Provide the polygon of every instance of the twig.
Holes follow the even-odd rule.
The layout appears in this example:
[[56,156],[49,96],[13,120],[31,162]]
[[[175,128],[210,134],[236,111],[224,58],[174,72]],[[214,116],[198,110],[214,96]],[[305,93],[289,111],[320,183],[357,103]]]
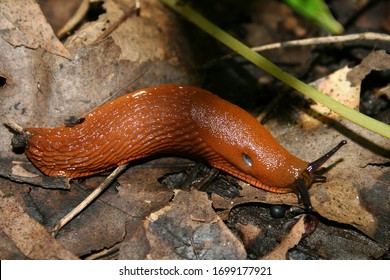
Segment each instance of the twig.
[[101,183],[97,189],[96,189],[85,199],[77,206],[57,223],[55,227],[53,229],[52,236],[56,236],[61,228],[63,227],[71,220],[82,211],[98,196],[112,183],[121,172],[127,168],[128,164],[129,163],[127,163],[118,167]]
[[75,13],[67,22],[57,33],[57,37],[61,39],[62,38],[69,32],[73,29],[74,29],[76,25],[78,25],[88,12],[90,4],[89,0],[83,0]]
[[[268,50],[298,46],[316,45],[331,44],[342,43],[361,40],[362,41],[377,41],[390,42],[390,35],[385,34],[381,33],[365,32],[366,33],[352,34],[337,36],[332,36],[322,37],[310,38],[280,42],[268,44],[250,48],[256,52],[262,52]],[[218,59],[215,59],[207,63],[206,66],[207,67],[212,64],[219,60],[229,59],[233,57],[239,55],[236,53],[225,55]]]
[[114,247],[106,249],[103,249],[102,251],[95,253],[94,253],[85,258],[85,260],[96,260],[108,255],[110,255],[119,251],[120,250],[116,247],[118,246],[114,246]]
[[11,119],[8,118],[8,117],[4,115],[2,116],[4,120],[4,125],[12,129],[12,130],[20,135],[30,135],[30,133],[26,131],[25,130],[24,128]]
[[378,40],[379,41],[390,42],[390,35],[380,33],[366,32],[367,33],[353,34],[337,36],[332,36],[312,38],[282,42],[274,43],[256,47],[250,48],[254,51],[259,52],[272,49],[296,46],[315,45],[340,43],[344,42],[361,40],[368,41]]

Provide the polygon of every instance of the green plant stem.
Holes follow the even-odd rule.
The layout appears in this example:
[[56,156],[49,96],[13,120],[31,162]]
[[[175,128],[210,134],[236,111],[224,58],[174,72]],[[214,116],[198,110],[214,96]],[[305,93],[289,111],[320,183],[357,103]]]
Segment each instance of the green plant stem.
[[298,79],[282,70],[270,61],[259,54],[253,51],[247,46],[236,39],[209,21],[193,9],[179,0],[160,0],[167,5],[216,39],[230,48],[257,66],[308,97],[321,104],[345,118],[365,128],[390,139],[390,126],[358,112],[345,105],[340,103]]

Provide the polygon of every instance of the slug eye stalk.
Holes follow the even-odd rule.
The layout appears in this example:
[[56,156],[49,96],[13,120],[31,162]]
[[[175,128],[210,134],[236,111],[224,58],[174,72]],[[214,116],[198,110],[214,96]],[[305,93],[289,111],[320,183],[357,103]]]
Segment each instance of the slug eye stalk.
[[291,188],[296,194],[298,198],[298,204],[303,203],[307,212],[314,210],[311,204],[310,197],[308,191],[309,188],[313,182],[326,182],[326,176],[318,176],[314,174],[326,161],[338,151],[341,147],[347,143],[347,141],[343,140],[335,147],[330,151],[318,159],[310,163],[306,169],[302,173],[295,181],[292,185]]

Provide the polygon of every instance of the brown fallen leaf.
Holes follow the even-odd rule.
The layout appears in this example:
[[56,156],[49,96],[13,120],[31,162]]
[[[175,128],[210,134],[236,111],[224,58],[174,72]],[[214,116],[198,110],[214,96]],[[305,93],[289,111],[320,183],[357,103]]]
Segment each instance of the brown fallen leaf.
[[28,259],[18,248],[13,242],[11,238],[9,238],[1,229],[0,231],[0,259],[3,260],[23,260]]
[[258,202],[265,203],[274,204],[297,205],[297,199],[296,195],[291,193],[285,194],[277,194],[266,191],[252,186],[248,184],[243,182],[239,182],[240,187],[241,185],[240,195],[232,199],[225,198],[213,193],[212,196],[213,207],[219,211],[218,214],[222,220],[226,220],[228,215],[232,208],[242,204]]
[[[56,239],[78,257],[83,258],[89,255],[111,247],[123,240],[125,233],[125,224],[127,215],[122,211],[107,203],[106,199],[112,195],[109,189],[104,194],[70,222],[60,231]],[[82,201],[87,196],[88,186],[78,187],[73,185],[70,191],[56,190],[50,190],[34,187],[28,192],[18,196],[19,201],[21,195],[23,199],[21,203],[31,216],[38,220],[51,232],[56,223],[67,214]]]
[[390,55],[387,54],[385,50],[379,50],[373,52],[363,59],[362,62],[348,73],[347,77],[353,87],[354,86],[359,85],[364,78],[372,71],[382,71],[390,69]]
[[[77,54],[72,62],[48,54],[42,57],[41,53],[22,47],[15,49],[2,39],[0,43],[0,58],[4,62],[0,70],[0,76],[5,78],[0,105],[0,110],[17,119],[22,119],[22,125],[40,125],[51,126],[61,124],[64,119],[70,115],[79,115],[100,104],[119,92],[140,86],[170,82],[181,82],[194,84],[194,77],[186,75],[194,69],[188,70],[181,61],[191,61],[176,53],[181,49],[188,50],[175,26],[177,22],[171,18],[168,11],[147,2],[140,18],[131,17],[115,28],[113,32],[102,41],[95,41],[102,35],[101,28],[111,28],[110,20],[103,25],[99,20],[116,9],[109,10],[114,1],[102,1],[107,10],[98,19],[99,24],[90,23],[87,27],[97,35],[85,44],[71,44],[74,38],[83,39],[81,30],[77,31],[74,36],[68,39],[66,46]],[[352,128],[341,121],[341,125],[336,125],[336,131],[331,127],[321,126],[317,129],[311,128],[304,132],[298,129],[296,134],[292,133],[296,126],[280,130],[280,124],[274,130],[272,124],[267,124],[282,143],[297,155],[309,161],[313,160],[337,142],[346,137],[353,139],[345,150],[339,154],[330,164],[331,168],[326,174],[329,183],[314,185],[311,191],[315,210],[325,217],[355,226],[385,244],[389,241],[388,219],[389,221],[388,194],[385,187],[389,177],[382,169],[385,158],[378,156],[372,157],[362,150],[376,151],[376,154],[384,154],[380,139],[360,131],[354,127],[349,131],[342,130],[342,126]],[[133,218],[126,221],[126,240],[123,247],[131,248],[137,243],[139,251],[135,252],[120,249],[120,256],[143,258],[150,252],[155,252],[149,245],[143,224],[139,220],[151,210],[156,211],[166,203],[166,196],[161,198],[161,204],[147,198],[146,191],[142,190],[137,204],[125,200],[120,202],[132,208],[124,207],[120,210]],[[92,241],[89,232],[95,230],[102,222],[93,215],[81,216],[83,228],[82,234],[78,231],[71,231],[81,225],[76,223],[74,228],[68,228],[63,240],[72,246],[75,252],[83,254],[102,247],[113,245],[112,241],[94,247],[86,243],[82,249],[77,242]],[[246,190],[251,189],[251,194],[241,199],[247,201],[254,200],[287,204],[296,204],[296,198],[294,194],[276,195],[248,186]],[[13,155],[9,146],[10,132],[0,126],[0,133],[5,136],[0,139],[0,151],[7,156]],[[121,200],[137,193],[137,189],[127,190],[119,188],[119,195],[112,194],[110,204],[117,199]],[[191,214],[188,219],[199,223],[208,220],[203,217]],[[124,231],[122,223],[117,228],[120,232],[114,241],[119,243]],[[165,241],[158,238],[152,238],[157,247]],[[44,203],[47,193],[42,193],[40,201]],[[104,225],[98,229],[100,236],[104,234]],[[109,219],[118,216],[110,215],[101,215]],[[20,60],[35,62],[27,65]],[[114,38],[118,34],[122,34],[123,38]],[[113,19],[115,24],[118,20],[115,15]],[[137,30],[141,30],[139,38],[137,34]],[[54,202],[51,207],[59,207]],[[142,245],[137,240],[146,241]],[[95,209],[98,214],[105,213]],[[143,41],[149,38],[151,42]],[[355,175],[361,173],[361,178]],[[148,51],[142,54],[143,49]],[[344,183],[350,180],[351,184]]]
[[144,223],[146,234],[150,248],[148,255],[149,259],[244,259],[246,258],[246,253],[242,244],[232,233],[215,213],[211,207],[211,202],[207,199],[207,194],[193,190],[189,192],[177,191],[172,203],[168,206],[157,211],[151,214]]
[[262,248],[262,237],[263,237],[262,233],[263,233],[261,228],[257,226],[250,223],[237,223],[234,227],[235,233],[239,236],[243,243],[248,253],[248,258],[253,259],[257,258],[259,250],[258,248]]
[[70,178],[60,177],[48,177],[36,174],[29,171],[25,169],[25,162],[13,161],[9,159],[0,159],[0,177],[6,178],[16,182],[25,183],[32,184],[30,185],[40,186],[44,188],[57,189],[70,189]]
[[78,259],[75,255],[66,249],[60,242],[56,240],[49,234],[45,228],[36,221],[28,216],[23,210],[14,197],[5,195],[4,193],[0,191],[0,208],[2,215],[0,221],[0,230],[4,232],[12,241],[16,246],[27,258],[34,259]]
[[[362,80],[372,71],[384,71],[390,69],[390,56],[384,50],[381,50],[370,53],[359,65],[353,68],[346,66],[334,72],[327,76],[317,80],[311,83],[312,86],[336,100],[343,104],[355,109],[359,109],[361,85]],[[331,120],[338,121],[342,119],[341,117],[324,106],[316,103],[310,106],[312,113],[308,114],[302,114],[300,123],[304,126],[305,129],[312,129]],[[314,111],[317,114],[313,114]]]
[[[305,252],[308,248],[319,259],[333,260],[360,259],[370,260],[384,258],[381,256],[386,256],[388,248],[382,246],[370,238],[351,228],[339,227],[336,225],[319,223],[319,224],[315,231],[302,240],[298,246],[293,249],[300,253]],[[290,254],[290,259],[295,259],[293,254]]]
[[[168,83],[189,84],[196,85],[199,81],[199,72],[193,70],[197,64],[184,29],[178,22],[178,18],[158,1],[143,1],[141,16],[130,15],[100,41],[95,42],[111,25],[117,23],[124,13],[112,0],[106,0],[102,3],[104,8],[96,21],[85,22],[64,44],[75,55],[72,61],[50,53],[42,55],[42,51],[29,48],[23,46],[16,48],[0,37],[0,79],[4,79],[0,105],[0,123],[6,123],[5,119],[13,120],[23,127],[53,127],[62,125],[69,116],[79,117],[108,101],[135,89]],[[2,125],[0,131],[0,152],[3,157],[23,160],[24,156],[16,155],[10,146],[12,135],[11,131]],[[31,16],[22,19],[30,25],[35,26],[37,20]],[[191,46],[198,43],[191,41]],[[90,36],[85,42],[86,36]]]
[[[348,76],[352,69],[346,66],[326,76],[311,83],[312,86],[341,103],[355,109],[359,107],[360,97],[360,92],[361,88],[359,83],[353,86],[348,79]],[[301,123],[306,130],[313,129],[318,126],[322,126],[324,122],[328,122],[330,120],[339,121],[341,117],[326,107],[318,103],[317,103],[310,106],[311,110],[317,114],[301,114]]]
[[57,38],[54,33],[51,27],[47,22],[37,2],[32,0],[20,1],[8,0],[0,1],[0,36],[14,47],[23,46],[34,49],[41,48],[50,53],[64,57],[68,59],[72,58],[71,54]]
[[290,249],[297,245],[301,239],[305,231],[304,216],[302,216],[298,221],[292,228],[288,234],[288,235],[283,238],[281,243],[280,244],[280,245],[267,255],[261,258],[261,260],[286,260],[287,252]]
[[[347,226],[340,227],[340,225],[323,219],[317,220],[316,216],[312,215],[306,215],[305,220],[305,238],[301,239],[298,245],[288,251],[287,259],[379,259],[386,255],[387,248],[379,244],[351,227]],[[265,256],[278,247],[283,239],[291,231],[291,227],[296,224],[298,217],[296,215],[303,212],[295,208],[291,208],[286,212],[284,217],[274,218],[271,213],[274,207],[260,203],[249,203],[236,206],[230,213],[227,222],[230,229],[242,240],[250,259],[257,259]]]
[[99,16],[97,20],[84,24],[74,35],[70,36],[66,43],[68,45],[78,48],[84,46],[92,45],[97,43],[103,39],[102,35],[105,34],[105,30],[110,30],[112,34],[107,35],[113,35],[116,33],[110,26],[118,27],[119,23],[123,23],[125,13],[119,5],[115,1],[109,0],[104,0],[101,8],[104,8],[105,12]]

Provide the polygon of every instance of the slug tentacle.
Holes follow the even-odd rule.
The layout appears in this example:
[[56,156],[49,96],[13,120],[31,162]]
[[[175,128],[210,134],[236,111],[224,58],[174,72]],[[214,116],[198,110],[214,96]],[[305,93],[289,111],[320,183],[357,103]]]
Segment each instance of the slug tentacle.
[[316,171],[333,155],[344,145],[348,142],[345,140],[343,140],[335,147],[330,151],[323,156],[309,164],[307,168],[307,171],[311,174],[312,174]]
[[344,139],[335,147],[330,151],[318,159],[310,163],[307,167],[291,186],[291,189],[297,194],[298,198],[298,203],[303,203],[307,211],[312,211],[312,207],[309,194],[307,189],[315,182],[326,182],[326,176],[319,176],[314,174],[328,159],[338,151],[341,147],[347,143]]

